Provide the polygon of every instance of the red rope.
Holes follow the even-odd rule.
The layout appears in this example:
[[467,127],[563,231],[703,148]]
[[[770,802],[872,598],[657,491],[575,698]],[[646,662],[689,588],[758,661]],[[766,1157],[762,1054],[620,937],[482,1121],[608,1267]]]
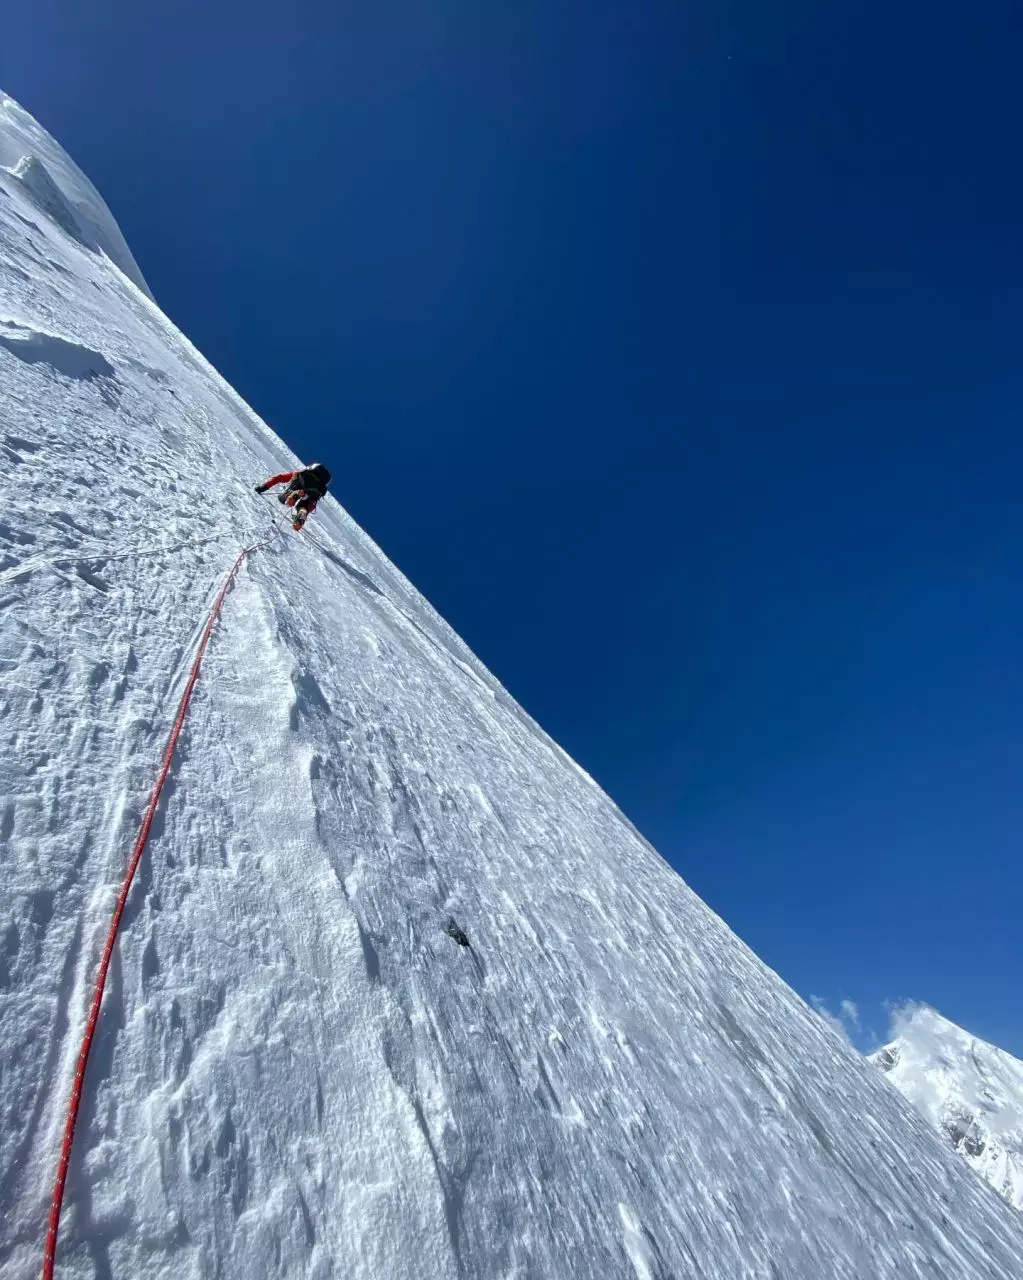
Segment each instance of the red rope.
[[70,1158],[82,1095],[87,1062],[97,1027],[107,975],[119,928],[133,880],[147,843],[161,796],[214,626],[228,591],[243,561],[254,551],[268,544],[281,532],[278,526],[266,538],[243,549],[229,571],[208,616],[177,711],[144,819],[134,845],[109,928],[99,967],[71,1090],[50,1210],[43,1259],[42,1280],[52,1280],[54,1268],[61,1211]]

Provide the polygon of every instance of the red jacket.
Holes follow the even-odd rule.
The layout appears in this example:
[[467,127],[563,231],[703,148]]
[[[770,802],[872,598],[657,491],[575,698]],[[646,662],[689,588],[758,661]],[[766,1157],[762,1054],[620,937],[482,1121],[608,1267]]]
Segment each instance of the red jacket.
[[[279,484],[290,484],[301,472],[296,470],[281,473],[272,477],[263,483],[260,487],[262,491],[269,490]],[[314,495],[306,493],[306,509],[309,515],[315,510],[318,498]]]

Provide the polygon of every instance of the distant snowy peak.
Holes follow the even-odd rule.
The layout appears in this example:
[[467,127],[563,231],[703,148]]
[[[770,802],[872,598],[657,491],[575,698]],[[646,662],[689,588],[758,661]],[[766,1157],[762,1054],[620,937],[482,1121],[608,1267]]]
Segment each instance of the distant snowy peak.
[[39,211],[55,223],[68,235],[90,249],[103,253],[138,287],[151,298],[152,294],[113,216],[95,187],[62,149],[15,100],[0,91],[0,168],[30,199]]
[[870,1057],[915,1108],[938,1130],[971,1166],[1016,1208],[1023,1209],[1023,1063],[1004,1051],[973,1036],[925,1005],[911,1005],[898,1016],[895,1039]]

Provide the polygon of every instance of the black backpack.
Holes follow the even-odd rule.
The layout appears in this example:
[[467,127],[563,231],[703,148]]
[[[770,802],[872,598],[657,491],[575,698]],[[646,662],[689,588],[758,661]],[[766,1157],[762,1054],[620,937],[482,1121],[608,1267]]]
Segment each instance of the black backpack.
[[329,470],[323,464],[317,463],[299,471],[295,479],[295,487],[299,488],[317,498],[321,497],[326,493],[331,477]]

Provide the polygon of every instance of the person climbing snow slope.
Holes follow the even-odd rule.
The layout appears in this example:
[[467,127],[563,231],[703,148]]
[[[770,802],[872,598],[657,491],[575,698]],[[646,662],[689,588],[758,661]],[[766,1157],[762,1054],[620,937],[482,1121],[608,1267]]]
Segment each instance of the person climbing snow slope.
[[263,494],[280,483],[287,486],[278,497],[279,502],[293,509],[293,527],[296,531],[301,530],[307,518],[315,509],[318,502],[326,493],[331,477],[329,470],[321,463],[314,463],[308,467],[278,474],[255,487],[255,493]]

